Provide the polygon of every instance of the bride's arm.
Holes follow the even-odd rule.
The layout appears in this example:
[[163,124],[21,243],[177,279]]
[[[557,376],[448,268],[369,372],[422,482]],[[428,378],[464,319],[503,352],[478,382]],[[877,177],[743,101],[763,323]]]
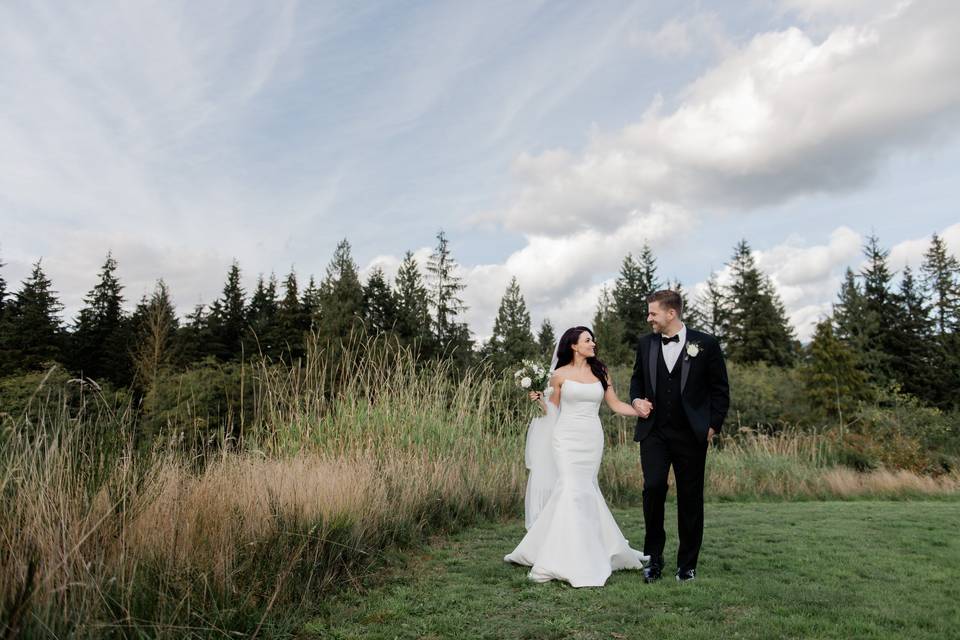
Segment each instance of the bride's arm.
[[638,412],[630,405],[620,400],[617,396],[609,376],[604,398],[608,406],[613,412],[624,416],[635,417],[639,416]]
[[549,383],[552,390],[547,401],[553,404],[556,408],[560,408],[560,396],[563,379],[560,375],[554,374],[550,379]]

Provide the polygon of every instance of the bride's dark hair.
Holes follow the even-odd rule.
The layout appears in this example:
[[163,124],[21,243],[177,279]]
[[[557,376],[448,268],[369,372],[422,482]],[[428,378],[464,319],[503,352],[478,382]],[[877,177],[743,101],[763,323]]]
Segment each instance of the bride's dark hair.
[[[557,359],[556,369],[569,364],[573,359],[573,347],[579,340],[582,333],[587,332],[595,339],[593,332],[588,327],[582,326],[576,326],[566,330],[559,341],[557,349]],[[608,386],[607,378],[608,374],[607,366],[595,356],[586,359],[594,376],[599,379],[605,392]]]

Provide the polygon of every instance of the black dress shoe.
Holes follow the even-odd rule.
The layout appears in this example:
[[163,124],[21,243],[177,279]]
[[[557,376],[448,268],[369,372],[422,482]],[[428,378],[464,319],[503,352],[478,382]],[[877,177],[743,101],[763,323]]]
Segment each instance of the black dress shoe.
[[686,582],[694,580],[696,576],[696,572],[695,569],[688,569],[684,570],[678,570],[676,574],[676,578],[678,582]]
[[662,578],[663,556],[651,555],[649,563],[643,570],[644,579],[645,583],[652,583]]

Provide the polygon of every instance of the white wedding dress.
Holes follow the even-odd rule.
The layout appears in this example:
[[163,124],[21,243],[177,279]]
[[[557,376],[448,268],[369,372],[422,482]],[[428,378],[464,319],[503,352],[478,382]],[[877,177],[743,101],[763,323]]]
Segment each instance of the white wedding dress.
[[505,557],[505,561],[533,567],[528,575],[534,581],[565,580],[575,587],[602,586],[615,569],[640,569],[648,557],[630,547],[615,521],[600,492],[597,477],[603,452],[604,436],[598,413],[604,392],[600,381],[588,384],[566,379],[562,386],[559,416],[553,428],[552,445],[557,474],[557,480],[549,499],[517,547]]

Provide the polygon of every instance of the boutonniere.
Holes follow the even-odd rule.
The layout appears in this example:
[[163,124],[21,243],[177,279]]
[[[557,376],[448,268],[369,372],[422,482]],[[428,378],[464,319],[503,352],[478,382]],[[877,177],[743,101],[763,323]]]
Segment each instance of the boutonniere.
[[688,342],[686,345],[686,353],[688,357],[693,358],[697,357],[700,352],[701,348],[698,342]]

